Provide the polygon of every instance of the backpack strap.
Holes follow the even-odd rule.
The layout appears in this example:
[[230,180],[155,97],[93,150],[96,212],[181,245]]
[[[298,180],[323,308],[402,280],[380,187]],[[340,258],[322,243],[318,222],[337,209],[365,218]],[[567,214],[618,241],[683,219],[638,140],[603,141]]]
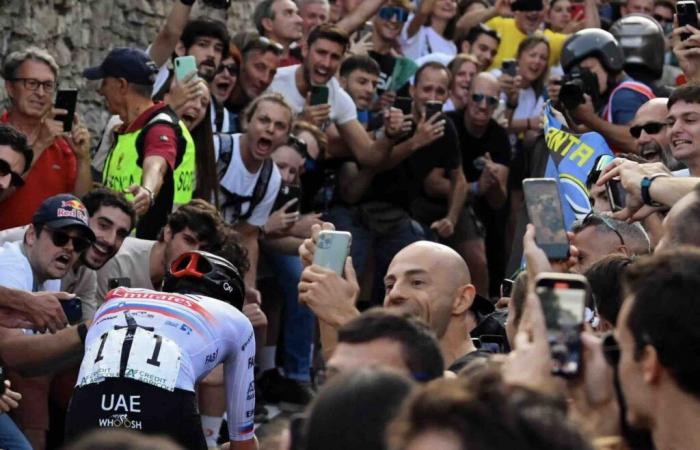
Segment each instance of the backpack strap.
[[[274,167],[274,162],[270,159],[264,160],[264,162],[259,176],[254,187],[252,194],[248,196],[243,196],[229,191],[221,184],[220,189],[225,199],[221,203],[221,208],[225,213],[225,219],[231,223],[237,221],[246,220],[250,217],[257,206],[264,198],[266,194]],[[241,214],[241,206],[247,202],[251,203],[245,214]],[[234,208],[231,212],[229,208]]]

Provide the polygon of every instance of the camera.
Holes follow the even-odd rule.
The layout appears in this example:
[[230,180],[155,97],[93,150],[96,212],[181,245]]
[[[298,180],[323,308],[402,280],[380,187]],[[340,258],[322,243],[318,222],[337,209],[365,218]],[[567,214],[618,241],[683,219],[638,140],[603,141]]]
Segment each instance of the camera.
[[204,4],[213,8],[220,9],[228,9],[230,5],[231,1],[232,0],[201,0]]
[[585,103],[584,94],[588,94],[591,98],[594,105],[597,105],[600,96],[597,76],[588,69],[578,67],[574,67],[569,73],[565,74],[562,80],[562,87],[559,96],[559,101],[567,110],[571,110],[584,103]]

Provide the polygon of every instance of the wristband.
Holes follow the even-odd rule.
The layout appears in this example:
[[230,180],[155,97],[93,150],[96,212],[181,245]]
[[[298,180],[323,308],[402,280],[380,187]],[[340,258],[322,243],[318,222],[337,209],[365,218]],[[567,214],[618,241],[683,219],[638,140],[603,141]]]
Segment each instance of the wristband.
[[670,176],[665,173],[658,173],[652,175],[649,177],[643,177],[643,178],[640,184],[641,196],[644,204],[654,207],[660,207],[665,206],[654,201],[651,197],[650,193],[650,189],[652,182],[657,178]]
[[192,6],[195,2],[195,0],[180,0],[180,2],[184,5],[188,6]]
[[85,344],[86,337],[88,330],[87,325],[83,322],[77,326],[77,332],[80,339],[83,345]]
[[149,193],[150,201],[150,205],[151,207],[154,206],[155,202],[155,198],[154,194],[152,190],[144,186],[140,186],[144,189]]

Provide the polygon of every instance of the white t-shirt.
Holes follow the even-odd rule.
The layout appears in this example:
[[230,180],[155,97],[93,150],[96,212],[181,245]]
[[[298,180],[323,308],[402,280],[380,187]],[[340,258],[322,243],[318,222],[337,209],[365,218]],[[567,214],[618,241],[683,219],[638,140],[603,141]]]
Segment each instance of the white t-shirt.
[[60,291],[61,283],[61,279],[56,279],[46,280],[38,286],[34,286],[33,272],[28,259],[23,253],[21,249],[22,241],[17,241],[4,244],[0,249],[0,285],[8,288],[12,288],[32,292],[37,292],[41,291],[56,292]]
[[[299,114],[303,111],[305,103],[305,99],[299,91],[296,84],[295,75],[297,69],[300,65],[284,67],[279,69],[267,91],[280,93],[291,106],[294,114]],[[352,99],[349,95],[340,85],[334,77],[326,84],[329,90],[328,102],[331,106],[330,120],[337,125],[342,125],[354,119],[357,120],[357,112],[356,107]]]
[[445,38],[439,34],[431,26],[422,26],[415,35],[409,38],[407,33],[408,27],[415,16],[411,15],[402,30],[400,37],[400,42],[404,56],[415,61],[425,55],[433,53],[441,53],[452,56],[457,55],[457,48],[454,42]]
[[124,241],[117,254],[106,263],[97,273],[97,291],[96,296],[98,305],[102,304],[106,295],[109,290],[109,280],[113,278],[129,278],[131,286],[135,288],[155,289],[151,281],[150,268],[150,255],[156,241],[140,239],[132,237],[127,237]]
[[[231,159],[226,171],[220,180],[220,186],[229,192],[241,196],[251,196],[262,170],[262,166],[254,173],[249,172],[242,161],[240,147],[240,140],[241,134],[232,134],[233,142]],[[264,197],[257,205],[246,222],[254,226],[261,226],[265,224],[270,214],[281,185],[281,175],[277,166],[273,164],[269,182]],[[223,217],[229,222],[234,222],[237,216],[233,206],[221,206]],[[246,214],[250,206],[250,201],[240,204],[240,214]],[[227,200],[226,193],[220,193],[220,206],[224,205]],[[221,157],[220,150],[217,154],[217,159]]]

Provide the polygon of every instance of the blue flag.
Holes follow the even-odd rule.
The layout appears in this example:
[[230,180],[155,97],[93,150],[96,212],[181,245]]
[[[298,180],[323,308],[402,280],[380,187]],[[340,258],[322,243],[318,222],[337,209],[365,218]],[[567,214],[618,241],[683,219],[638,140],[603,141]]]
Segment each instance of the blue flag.
[[578,218],[582,218],[591,210],[588,191],[586,187],[586,179],[594,164],[597,157],[601,155],[614,155],[602,135],[596,132],[589,132],[582,134],[577,134],[571,131],[554,116],[551,105],[548,101],[544,109],[544,131],[546,143],[549,153],[549,158],[544,176],[558,180],[559,189],[564,216],[566,228],[570,229],[573,222]]

